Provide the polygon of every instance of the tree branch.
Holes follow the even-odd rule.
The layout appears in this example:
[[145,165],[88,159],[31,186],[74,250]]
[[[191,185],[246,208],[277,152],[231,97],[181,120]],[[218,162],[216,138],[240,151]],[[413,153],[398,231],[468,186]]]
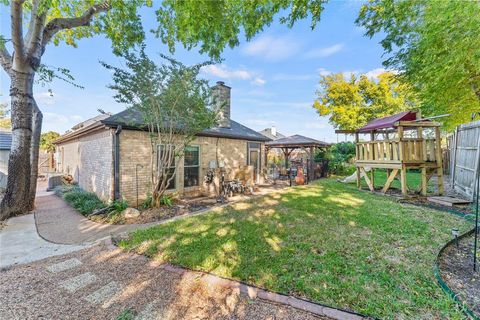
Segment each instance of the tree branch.
[[10,72],[12,65],[12,57],[4,45],[0,45],[0,64],[8,75]]
[[13,0],[11,7],[11,17],[12,41],[14,49],[14,58],[15,60],[19,59],[19,62],[23,62],[25,57],[23,37],[23,4],[25,0]]
[[39,0],[33,1],[33,5],[29,25],[29,29],[27,34],[25,42],[27,46],[27,57],[30,61],[32,68],[36,70],[39,67],[42,46],[42,42],[43,32],[47,11],[39,13]]
[[109,11],[111,8],[109,1],[104,2],[104,3],[92,6],[82,14],[82,16],[70,18],[56,18],[52,20],[48,23],[44,29],[43,34],[42,47],[44,48],[50,41],[56,33],[62,30],[67,29],[71,29],[76,27],[85,26],[89,25],[94,15],[100,13]]

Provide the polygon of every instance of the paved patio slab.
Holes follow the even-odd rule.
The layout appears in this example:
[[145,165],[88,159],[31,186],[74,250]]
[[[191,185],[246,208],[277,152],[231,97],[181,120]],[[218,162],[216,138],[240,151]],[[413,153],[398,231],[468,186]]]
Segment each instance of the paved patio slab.
[[52,256],[59,255],[87,248],[83,245],[60,245],[48,242],[38,236],[33,213],[25,215],[11,218],[6,222],[6,226],[0,231],[0,268],[10,267],[14,265],[36,261]]

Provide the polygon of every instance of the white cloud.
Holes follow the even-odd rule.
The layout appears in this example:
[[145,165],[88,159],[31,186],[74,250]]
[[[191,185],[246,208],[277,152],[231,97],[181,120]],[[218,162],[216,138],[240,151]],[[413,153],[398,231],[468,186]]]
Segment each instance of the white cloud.
[[377,68],[372,70],[371,70],[365,73],[365,75],[369,78],[377,79],[379,75],[387,71],[383,68]]
[[54,105],[58,100],[58,95],[50,91],[46,91],[44,92],[36,93],[35,92],[34,97],[37,103],[40,107],[40,109],[42,105]]
[[224,63],[219,65],[208,65],[201,68],[202,73],[220,78],[227,79],[236,79],[247,80],[253,78],[253,73],[244,69],[240,69],[234,70],[229,68]]
[[387,72],[391,72],[395,74],[399,73],[398,72],[397,70],[388,70],[384,68],[378,68],[371,70],[365,73],[365,75],[369,78],[371,78],[375,80],[383,73]]
[[276,37],[264,35],[249,43],[244,46],[242,50],[244,54],[251,56],[255,56],[260,57],[266,60],[274,61],[278,61],[283,60],[294,55],[300,50],[301,44],[298,40],[289,35],[282,36]]
[[320,76],[326,76],[332,74],[333,72],[324,68],[318,68],[317,71]]
[[73,115],[69,116],[56,113],[48,112],[43,112],[43,123],[42,127],[43,127],[42,131],[49,131],[51,130],[59,132],[63,132],[69,129],[83,120],[83,117],[79,115]]
[[251,84],[258,86],[263,86],[266,82],[267,81],[259,77],[256,77],[252,82],[251,80]]
[[338,43],[328,47],[325,47],[312,49],[308,51],[304,54],[304,58],[310,59],[315,58],[327,57],[332,55],[340,51],[344,48],[344,44],[342,43]]

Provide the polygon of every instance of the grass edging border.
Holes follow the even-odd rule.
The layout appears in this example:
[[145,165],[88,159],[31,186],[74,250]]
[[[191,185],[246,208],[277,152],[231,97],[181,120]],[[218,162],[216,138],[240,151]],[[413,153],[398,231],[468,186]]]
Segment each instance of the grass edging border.
[[[465,302],[463,302],[458,298],[458,294],[453,291],[447,284],[443,279],[440,273],[439,260],[440,256],[442,255],[446,248],[454,244],[456,240],[452,239],[445,244],[440,250],[435,260],[434,267],[434,274],[437,281],[441,288],[454,300],[457,305],[466,315],[472,319],[476,320],[480,320],[480,318],[475,315],[472,310],[469,309]],[[474,233],[476,228],[474,228],[464,233],[458,237],[458,241],[471,235]]]

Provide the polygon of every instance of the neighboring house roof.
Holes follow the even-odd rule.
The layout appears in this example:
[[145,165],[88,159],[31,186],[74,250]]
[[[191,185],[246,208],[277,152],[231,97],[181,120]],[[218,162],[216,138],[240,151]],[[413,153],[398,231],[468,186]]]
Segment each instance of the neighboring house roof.
[[399,121],[411,121],[416,120],[416,112],[412,111],[407,111],[385,117],[372,120],[368,124],[361,128],[356,131],[360,133],[369,132],[376,130],[387,128],[391,128],[395,127],[395,123]]
[[12,133],[9,131],[0,131],[0,150],[9,150],[11,149],[12,139]]
[[113,114],[110,113],[104,113],[100,114],[91,118],[77,124],[70,129],[73,131],[78,130],[91,125],[99,121],[107,118]]
[[300,135],[295,135],[272,141],[266,142],[266,146],[271,147],[288,147],[292,148],[299,147],[308,147],[312,146],[319,147],[326,147],[331,144],[325,142],[314,139]]
[[82,122],[83,125],[78,124],[73,127],[71,131],[68,131],[62,135],[52,143],[57,144],[75,138],[85,133],[90,132],[93,130],[100,130],[103,126],[101,120],[108,118],[111,114],[101,114]]
[[[204,130],[197,136],[203,136],[220,137],[238,139],[242,139],[254,141],[269,141],[271,139],[233,120],[230,120],[230,128],[220,127],[219,126]],[[101,121],[104,125],[111,127],[115,127],[119,125],[126,129],[141,130],[145,130],[146,126],[141,112],[130,108],[111,116]]]
[[275,136],[272,131],[272,128],[267,128],[265,129],[259,132],[259,133],[267,137],[272,140],[276,140],[278,139],[285,138],[286,136],[277,131],[276,132]]

